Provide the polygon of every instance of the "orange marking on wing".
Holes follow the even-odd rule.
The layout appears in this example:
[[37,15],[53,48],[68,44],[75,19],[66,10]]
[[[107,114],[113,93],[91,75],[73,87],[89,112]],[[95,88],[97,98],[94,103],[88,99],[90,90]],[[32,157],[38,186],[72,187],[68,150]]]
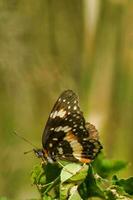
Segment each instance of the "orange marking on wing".
[[92,160],[85,158],[80,158],[79,161],[83,163],[90,163]]
[[74,141],[72,140],[77,140],[77,137],[71,132],[73,131],[69,131],[66,135],[64,139],[68,141],[69,142]]
[[48,155],[48,153],[46,149],[43,149],[44,155],[46,158]]

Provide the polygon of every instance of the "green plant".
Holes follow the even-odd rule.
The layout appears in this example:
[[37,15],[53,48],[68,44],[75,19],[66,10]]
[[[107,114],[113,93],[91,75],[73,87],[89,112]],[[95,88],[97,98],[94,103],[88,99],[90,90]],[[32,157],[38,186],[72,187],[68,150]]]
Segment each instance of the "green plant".
[[80,199],[86,200],[90,198],[97,197],[100,199],[114,200],[123,199],[128,200],[132,199],[133,191],[133,177],[126,179],[120,179],[116,174],[127,166],[127,163],[122,161],[115,161],[106,159],[101,153],[92,164],[88,165],[83,165],[75,163],[62,162],[54,164],[40,165],[35,166],[31,174],[32,183],[36,186],[40,194],[40,198],[43,200],[51,200],[55,199],[64,200],[66,199],[71,200],[82,200]]

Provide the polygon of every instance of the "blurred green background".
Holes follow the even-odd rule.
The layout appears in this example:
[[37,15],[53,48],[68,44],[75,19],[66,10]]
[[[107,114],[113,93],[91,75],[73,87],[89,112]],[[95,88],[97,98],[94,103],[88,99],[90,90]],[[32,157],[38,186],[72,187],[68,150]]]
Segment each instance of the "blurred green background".
[[[50,111],[57,98],[62,91],[68,89],[72,89],[79,95],[81,108],[84,112],[86,119],[97,127],[100,133],[100,137],[104,147],[104,152],[108,158],[127,160],[131,164],[133,160],[133,88],[133,0],[127,0],[57,0],[0,0],[0,143],[0,195],[6,196],[12,199],[27,199],[38,196],[35,188],[30,183],[30,172],[34,164],[41,162],[31,153],[26,155],[22,154],[33,147],[11,134],[15,130],[37,146],[41,148],[41,136]],[[122,175],[126,177],[132,174],[133,166],[129,165],[128,169]]]

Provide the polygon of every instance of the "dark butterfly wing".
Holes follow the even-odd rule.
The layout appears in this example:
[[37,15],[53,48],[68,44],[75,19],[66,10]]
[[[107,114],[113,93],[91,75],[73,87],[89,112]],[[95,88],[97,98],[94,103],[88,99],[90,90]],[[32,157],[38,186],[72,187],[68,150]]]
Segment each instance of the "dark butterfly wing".
[[95,127],[95,126],[88,122],[86,122],[85,127],[86,125],[86,129],[87,129],[89,133],[89,137],[90,139],[99,140],[99,134],[96,128]]
[[[55,130],[57,130],[56,128],[60,126],[66,125],[69,122],[66,122],[68,118],[70,118],[72,111],[75,112],[74,108],[79,110],[78,102],[78,98],[76,94],[71,90],[66,90],[60,95],[53,108],[51,112],[45,127],[42,138],[42,142],[44,149],[46,144],[50,136],[54,134],[52,133],[60,132]],[[70,119],[69,121],[71,121]]]
[[57,158],[69,160],[73,161],[90,162],[96,155],[100,150],[101,148],[100,142],[94,138],[90,138],[92,130],[89,134],[89,128],[86,126],[84,118],[82,113],[80,110],[78,102],[78,98],[76,94],[71,90],[67,90],[62,93],[56,102],[53,108],[46,124],[46,125],[42,138],[42,142],[44,150],[46,151],[48,155],[52,160],[56,160]]

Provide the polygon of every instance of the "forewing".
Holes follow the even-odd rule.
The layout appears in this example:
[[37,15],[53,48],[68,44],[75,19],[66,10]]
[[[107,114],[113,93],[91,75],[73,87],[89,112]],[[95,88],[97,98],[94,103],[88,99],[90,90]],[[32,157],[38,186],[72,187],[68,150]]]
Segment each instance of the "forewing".
[[71,122],[70,124],[71,120],[69,120],[71,115],[77,112],[80,113],[80,110],[78,104],[78,98],[76,94],[71,90],[66,90],[60,95],[55,104],[51,112],[45,127],[42,138],[42,142],[44,149],[46,145],[46,144],[50,139],[50,138],[58,133],[58,137],[63,136],[62,133],[63,131],[64,133],[63,128],[61,131],[61,127],[64,127],[68,125],[68,121],[70,126]]

